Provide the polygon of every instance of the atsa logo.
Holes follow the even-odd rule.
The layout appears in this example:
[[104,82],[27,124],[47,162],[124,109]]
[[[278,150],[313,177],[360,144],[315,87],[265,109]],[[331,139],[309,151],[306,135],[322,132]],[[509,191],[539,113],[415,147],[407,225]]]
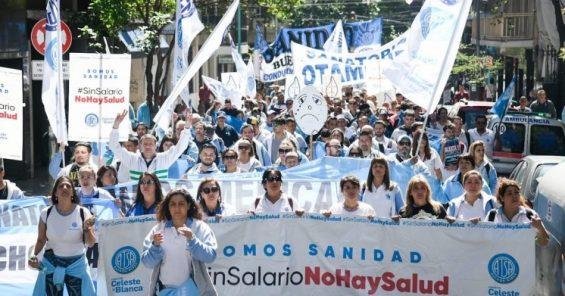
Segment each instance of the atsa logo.
[[502,253],[496,255],[491,258],[488,264],[488,270],[491,277],[498,283],[502,284],[506,284],[510,283],[516,279],[519,273],[519,266],[517,260],[513,257],[508,254]]
[[126,246],[117,250],[112,257],[112,268],[118,273],[123,274],[127,274],[132,272],[136,269],[140,262],[140,255],[138,251],[134,248],[130,246]]
[[98,125],[99,119],[97,115],[93,113],[90,113],[85,116],[85,124],[88,126],[93,127],[97,125]]

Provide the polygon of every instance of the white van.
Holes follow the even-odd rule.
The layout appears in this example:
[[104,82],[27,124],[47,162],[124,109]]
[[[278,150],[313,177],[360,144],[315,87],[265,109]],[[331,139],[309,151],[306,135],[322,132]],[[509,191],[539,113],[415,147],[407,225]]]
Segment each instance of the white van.
[[522,158],[531,155],[552,155],[565,156],[565,125],[561,120],[550,119],[531,114],[523,113],[509,113],[504,118],[502,125],[499,118],[495,116],[490,119],[487,127],[495,132],[496,136],[494,146],[492,161],[498,173],[509,174]]

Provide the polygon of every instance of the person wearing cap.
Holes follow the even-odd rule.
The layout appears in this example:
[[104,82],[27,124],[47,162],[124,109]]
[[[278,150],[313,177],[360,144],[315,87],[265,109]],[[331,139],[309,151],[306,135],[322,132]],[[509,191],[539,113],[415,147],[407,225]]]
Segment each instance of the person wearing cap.
[[[264,143],[266,140],[271,134],[271,132],[266,128],[265,128],[260,119],[261,118],[255,117],[250,117],[249,122],[249,123],[252,127],[254,132],[254,139],[258,140],[259,142]],[[271,129],[272,131],[272,126]]]
[[78,172],[81,167],[87,165],[91,165],[96,171],[98,167],[92,162],[91,155],[92,149],[90,144],[85,142],[79,142],[75,144],[73,154],[73,162],[67,165],[61,169],[60,165],[62,158],[62,153],[55,153],[52,158],[49,167],[49,172],[51,176],[55,179],[61,176],[66,176],[70,178],[73,182],[73,186],[78,187],[79,185],[79,176]]
[[187,147],[191,139],[190,132],[187,128],[182,132],[177,144],[165,152],[157,153],[157,140],[154,135],[148,134],[144,135],[140,140],[141,150],[137,153],[133,153],[120,146],[118,141],[119,133],[118,128],[121,123],[127,114],[126,109],[122,113],[118,113],[114,121],[112,130],[109,139],[109,146],[112,151],[121,161],[121,166],[128,170],[130,180],[138,180],[143,172],[154,172],[160,178],[167,178],[169,168],[180,156]]
[[270,155],[271,160],[275,160],[279,158],[278,150],[280,145],[283,140],[288,139],[293,140],[296,144],[296,138],[287,131],[285,125],[286,125],[286,121],[284,117],[276,117],[273,122],[273,133],[268,136],[263,143]]
[[285,165],[287,169],[294,167],[299,165],[300,163],[299,155],[295,152],[288,152],[285,158]]
[[226,112],[220,111],[218,115],[217,123],[215,129],[215,134],[222,139],[226,147],[231,147],[239,138],[237,131],[230,125],[226,123]]
[[300,152],[305,153],[308,147],[308,146],[303,136],[299,133],[297,129],[297,125],[294,117],[290,116],[286,116],[286,123],[285,127],[289,133],[293,135],[296,139],[299,147]]
[[6,179],[4,179],[5,175],[5,170],[4,163],[3,159],[0,159],[0,200],[2,200],[19,199],[24,198],[24,194],[22,190],[14,183]]

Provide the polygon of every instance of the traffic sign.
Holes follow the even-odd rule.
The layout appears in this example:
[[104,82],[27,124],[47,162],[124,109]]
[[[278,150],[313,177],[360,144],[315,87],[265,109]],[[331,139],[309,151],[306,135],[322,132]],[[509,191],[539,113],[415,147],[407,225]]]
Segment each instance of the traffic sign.
[[[46,28],[45,30],[47,20],[45,18],[38,21],[33,27],[31,33],[30,39],[33,46],[40,54],[44,55],[45,51],[45,40]],[[70,29],[67,24],[63,21],[61,21],[61,27],[62,49],[62,54],[66,53],[70,48],[72,41],[72,34]]]

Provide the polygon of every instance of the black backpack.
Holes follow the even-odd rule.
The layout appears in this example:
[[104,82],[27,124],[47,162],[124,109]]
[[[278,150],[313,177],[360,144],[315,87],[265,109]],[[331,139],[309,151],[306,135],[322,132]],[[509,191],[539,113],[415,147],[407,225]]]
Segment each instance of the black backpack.
[[[46,218],[45,221],[45,225],[47,229],[47,220],[54,206],[52,204],[47,210]],[[84,216],[84,208],[82,207],[80,207],[80,215],[82,223],[84,224],[85,219]],[[85,243],[85,237],[84,232],[83,230],[82,237],[83,243]]]
[[[488,219],[486,219],[490,222],[494,222],[495,217],[496,215],[497,209],[491,209],[488,213],[487,215]],[[534,213],[531,209],[526,208],[526,216],[530,222]]]

